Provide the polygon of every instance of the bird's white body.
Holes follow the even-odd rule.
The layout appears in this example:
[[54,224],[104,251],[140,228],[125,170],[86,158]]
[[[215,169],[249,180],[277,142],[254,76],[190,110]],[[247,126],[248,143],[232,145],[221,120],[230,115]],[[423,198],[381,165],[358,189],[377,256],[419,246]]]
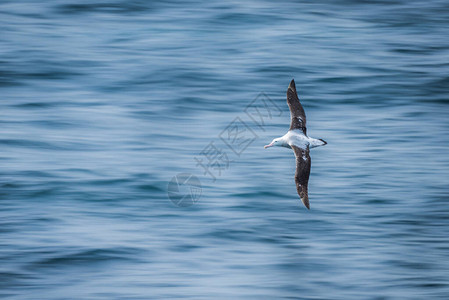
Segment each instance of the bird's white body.
[[325,145],[327,143],[320,139],[311,138],[307,136],[300,130],[290,130],[283,136],[279,138],[274,139],[271,144],[266,146],[278,146],[282,147],[291,148],[291,146],[296,146],[302,149],[306,149],[307,147],[312,148]]

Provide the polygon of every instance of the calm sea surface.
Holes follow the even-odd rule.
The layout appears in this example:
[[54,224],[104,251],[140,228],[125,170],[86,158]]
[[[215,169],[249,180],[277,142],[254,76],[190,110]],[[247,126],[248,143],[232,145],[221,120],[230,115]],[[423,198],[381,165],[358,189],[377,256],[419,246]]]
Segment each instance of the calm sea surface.
[[[305,1],[301,3],[286,1],[26,1],[0,1],[0,296],[11,299],[439,299],[449,299],[449,8],[448,1]],[[311,150],[312,166],[309,188],[311,211],[305,209],[296,193],[294,181],[295,165],[293,151],[282,148],[263,149],[273,138],[283,135],[289,127],[289,112],[286,103],[286,90],[294,77],[308,118],[308,135],[326,140],[329,145]],[[179,181],[179,189],[168,191],[170,180],[182,172],[190,175],[202,185]],[[178,207],[168,197],[188,195],[195,204],[183,202]]]

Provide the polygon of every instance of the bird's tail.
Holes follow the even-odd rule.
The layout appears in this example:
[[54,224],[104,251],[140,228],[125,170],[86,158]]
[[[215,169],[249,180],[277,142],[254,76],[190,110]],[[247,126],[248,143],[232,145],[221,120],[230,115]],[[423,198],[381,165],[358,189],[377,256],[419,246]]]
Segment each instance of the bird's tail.
[[315,147],[323,146],[327,144],[327,142],[321,139],[312,139],[311,143],[310,144],[310,148],[317,148]]

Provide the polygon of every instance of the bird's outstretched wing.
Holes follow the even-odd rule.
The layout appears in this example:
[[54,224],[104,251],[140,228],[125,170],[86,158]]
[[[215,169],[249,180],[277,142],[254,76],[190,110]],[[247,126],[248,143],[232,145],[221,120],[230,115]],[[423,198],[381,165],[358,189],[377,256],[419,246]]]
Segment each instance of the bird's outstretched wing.
[[303,131],[304,134],[307,135],[306,130],[306,116],[303,108],[299,100],[296,89],[295,83],[293,78],[290,84],[287,91],[287,101],[291,114],[291,121],[290,130],[298,129]]
[[297,191],[304,205],[309,209],[310,209],[309,201],[308,196],[308,184],[311,166],[311,159],[309,153],[309,148],[303,149],[296,146],[291,146],[295,154],[296,158],[296,165],[295,180]]

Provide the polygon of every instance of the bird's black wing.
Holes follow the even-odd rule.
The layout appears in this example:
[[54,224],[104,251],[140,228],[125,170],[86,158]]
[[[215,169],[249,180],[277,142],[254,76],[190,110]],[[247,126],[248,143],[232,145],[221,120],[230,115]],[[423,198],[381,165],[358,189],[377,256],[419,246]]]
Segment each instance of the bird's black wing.
[[305,149],[300,148],[296,146],[291,146],[295,154],[296,160],[296,165],[295,180],[297,191],[304,205],[309,209],[310,209],[309,201],[308,196],[308,183],[310,174],[311,164],[311,160],[309,152],[309,146]]
[[298,129],[303,131],[304,134],[307,135],[306,130],[306,116],[303,108],[300,102],[298,97],[294,80],[292,80],[288,88],[287,93],[287,101],[291,114],[291,121],[290,130]]

